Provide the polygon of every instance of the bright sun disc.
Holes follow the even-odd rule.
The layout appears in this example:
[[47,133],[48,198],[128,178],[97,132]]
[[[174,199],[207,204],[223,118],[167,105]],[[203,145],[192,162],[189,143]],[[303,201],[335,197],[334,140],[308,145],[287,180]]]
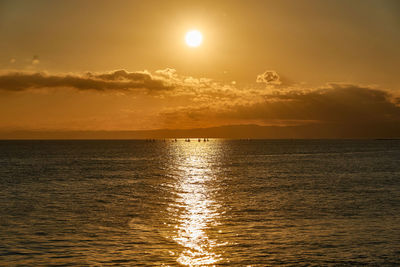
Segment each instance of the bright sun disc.
[[196,30],[192,30],[188,32],[187,31],[185,38],[185,40],[188,46],[193,47],[197,47],[200,45],[201,45],[203,37],[200,31]]

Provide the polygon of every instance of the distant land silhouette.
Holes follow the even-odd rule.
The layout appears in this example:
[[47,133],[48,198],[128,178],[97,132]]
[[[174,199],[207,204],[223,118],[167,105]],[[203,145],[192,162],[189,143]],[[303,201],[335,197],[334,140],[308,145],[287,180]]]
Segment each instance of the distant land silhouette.
[[204,128],[184,129],[165,129],[147,130],[125,131],[70,131],[56,130],[52,131],[38,130],[34,131],[16,130],[0,131],[0,139],[141,139],[154,138],[158,139],[167,138],[201,138],[205,137],[212,138],[225,138],[240,139],[244,138],[263,139],[321,139],[362,138],[393,139],[400,138],[400,125],[391,123],[373,124],[333,124],[316,124],[296,126],[261,126],[252,124],[246,125],[234,125]]

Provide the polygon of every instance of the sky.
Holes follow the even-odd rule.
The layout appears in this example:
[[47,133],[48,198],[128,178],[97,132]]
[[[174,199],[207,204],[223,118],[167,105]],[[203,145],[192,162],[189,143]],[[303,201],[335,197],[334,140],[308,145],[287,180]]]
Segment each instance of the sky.
[[[400,122],[400,2],[396,0],[256,1],[154,1],[96,1],[0,0],[0,131],[123,131],[165,129],[184,129],[252,124],[269,127],[296,127],[313,126],[361,135],[357,129],[381,128],[382,136],[400,136],[396,127]],[[185,42],[185,34],[192,29],[198,29],[203,35],[202,45],[190,48]]]

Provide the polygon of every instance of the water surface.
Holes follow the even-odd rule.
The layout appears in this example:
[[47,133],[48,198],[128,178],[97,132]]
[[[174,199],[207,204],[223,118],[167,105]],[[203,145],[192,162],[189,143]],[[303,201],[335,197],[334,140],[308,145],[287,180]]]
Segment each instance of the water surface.
[[234,265],[238,266],[297,265],[400,265],[400,140],[224,140],[212,139],[208,142],[191,142],[155,141],[0,141],[0,265],[147,265],[182,266]]

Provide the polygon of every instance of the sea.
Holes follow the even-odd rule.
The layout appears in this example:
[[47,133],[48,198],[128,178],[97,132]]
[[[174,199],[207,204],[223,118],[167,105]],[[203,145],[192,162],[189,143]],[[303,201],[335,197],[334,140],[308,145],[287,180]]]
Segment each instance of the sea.
[[400,140],[234,140],[208,139],[124,140],[28,140],[0,141],[0,266],[400,266]]

